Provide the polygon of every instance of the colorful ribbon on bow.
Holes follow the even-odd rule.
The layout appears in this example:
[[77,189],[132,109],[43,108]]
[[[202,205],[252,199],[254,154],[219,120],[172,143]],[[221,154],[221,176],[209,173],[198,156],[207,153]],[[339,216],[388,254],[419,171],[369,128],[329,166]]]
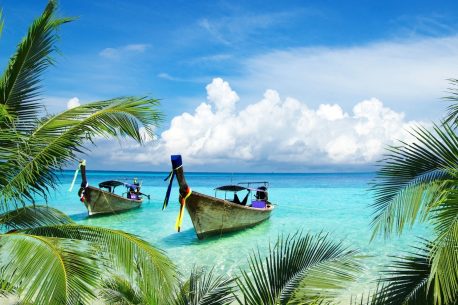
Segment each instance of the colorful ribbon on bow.
[[172,169],[172,170],[164,180],[165,181],[167,181],[168,179],[169,182],[167,190],[163,204],[162,210],[163,210],[167,207],[169,200],[170,195],[173,182],[173,180],[175,176],[175,169]]
[[168,175],[164,180],[165,181],[167,181],[168,179],[169,182],[166,194],[164,200],[162,210],[164,210],[168,205],[169,200],[173,182],[175,176],[175,172],[179,167],[180,169],[181,165],[176,168],[172,169]]
[[186,203],[187,198],[192,194],[192,191],[189,185],[186,191],[186,195],[183,197],[180,193],[180,208],[178,216],[176,222],[175,227],[178,232],[180,232],[183,218],[184,210]]

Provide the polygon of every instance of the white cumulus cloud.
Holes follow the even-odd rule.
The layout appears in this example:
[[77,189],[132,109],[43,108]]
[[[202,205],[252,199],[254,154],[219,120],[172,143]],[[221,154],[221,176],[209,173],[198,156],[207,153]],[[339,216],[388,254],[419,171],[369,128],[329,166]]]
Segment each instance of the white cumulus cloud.
[[280,92],[297,98],[316,108],[321,103],[336,103],[347,110],[357,101],[374,96],[383,101],[386,106],[407,113],[410,118],[425,120],[438,119],[442,115],[443,109],[438,102],[440,98],[447,95],[448,79],[458,77],[455,67],[458,65],[458,35],[443,37],[422,37],[374,42],[363,45],[332,47],[300,47],[273,51],[246,58],[241,64],[243,74],[231,78],[231,84],[238,89],[239,96],[254,98],[267,88],[274,88]]
[[67,103],[67,109],[70,109],[80,106],[80,102],[78,98],[76,97],[72,97],[74,98],[69,99]]
[[311,167],[342,165],[358,165],[371,164],[381,157],[387,144],[392,144],[397,140],[408,140],[409,134],[405,131],[417,122],[406,122],[404,115],[385,106],[376,97],[357,102],[348,114],[338,104],[320,104],[316,110],[308,107],[305,103],[290,97],[282,98],[276,90],[267,90],[259,101],[248,105],[241,109],[237,108],[239,97],[226,81],[216,77],[207,87],[207,100],[196,107],[193,113],[184,113],[173,118],[169,129],[165,130],[156,141],[151,142],[147,147],[132,146],[114,151],[111,157],[119,161],[130,160],[135,156],[136,160],[153,164],[167,164],[170,154],[183,154],[186,164],[205,165],[240,162],[254,166],[258,164],[268,164],[279,165],[283,168],[297,169],[298,164]]

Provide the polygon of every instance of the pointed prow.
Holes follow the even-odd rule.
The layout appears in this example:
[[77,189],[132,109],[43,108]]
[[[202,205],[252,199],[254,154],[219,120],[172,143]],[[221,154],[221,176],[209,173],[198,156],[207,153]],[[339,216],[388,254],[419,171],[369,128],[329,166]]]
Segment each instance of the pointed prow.
[[188,191],[188,187],[184,174],[182,159],[181,155],[171,155],[171,161],[173,170],[175,173],[179,186],[179,191],[181,196],[185,196],[186,195]]
[[81,173],[82,180],[81,185],[81,187],[87,187],[86,167],[86,159],[85,161],[84,159],[79,162],[79,165]]

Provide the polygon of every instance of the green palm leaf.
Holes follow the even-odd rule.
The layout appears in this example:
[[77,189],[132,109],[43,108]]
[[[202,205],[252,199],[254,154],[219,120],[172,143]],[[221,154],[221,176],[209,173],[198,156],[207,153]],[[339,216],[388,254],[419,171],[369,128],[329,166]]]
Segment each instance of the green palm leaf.
[[379,294],[383,295],[384,304],[391,305],[403,304],[408,305],[430,305],[434,304],[434,293],[432,287],[428,284],[430,279],[431,271],[430,251],[432,246],[430,243],[425,243],[422,248],[414,248],[417,252],[401,257],[397,257],[391,266],[391,270],[385,271],[386,276],[381,280],[384,285]]
[[152,127],[158,124],[163,116],[154,108],[158,106],[158,100],[146,98],[127,97],[111,100],[92,103],[74,108],[60,114],[47,118],[40,123],[27,140],[21,149],[25,156],[17,156],[7,164],[3,164],[5,179],[4,187],[0,189],[0,199],[4,207],[14,201],[23,203],[27,200],[33,201],[35,194],[46,196],[50,188],[55,187],[57,179],[55,172],[60,169],[64,163],[76,160],[75,153],[83,152],[85,142],[90,141],[96,136],[102,136],[106,137],[113,136],[130,137],[141,143],[142,137],[139,131],[140,127],[144,127],[149,136],[153,135]]
[[337,292],[356,277],[356,273],[362,268],[358,261],[358,256],[356,251],[348,249],[341,244],[330,241],[327,236],[322,234],[315,236],[308,234],[304,236],[298,234],[293,236],[279,237],[273,249],[271,249],[268,257],[263,260],[259,252],[250,258],[249,271],[242,271],[242,279],[236,280],[243,295],[243,301],[239,300],[240,304],[252,305],[257,304],[275,305],[280,304],[305,304],[318,303],[335,297]]
[[14,287],[14,286],[7,278],[5,274],[5,268],[1,266],[0,271],[0,303],[2,302],[2,298],[10,298],[15,296],[17,299],[17,287]]
[[100,292],[100,296],[106,304],[117,305],[146,305],[147,303],[144,296],[140,290],[132,285],[132,283],[126,279],[118,275],[113,275],[108,281],[104,282],[103,287]]
[[[43,72],[52,62],[50,55],[55,49],[54,44],[57,39],[56,30],[61,24],[71,21],[71,18],[54,18],[54,14],[56,7],[56,1],[49,1],[42,15],[33,22],[26,36],[18,46],[15,54],[11,59],[7,68],[0,79],[0,104],[5,105],[2,109],[15,119],[14,127],[18,130],[24,132],[31,129],[37,119],[37,113],[42,108],[38,98],[40,87],[41,76]],[[0,127],[5,127],[1,123]]]
[[41,206],[38,205],[34,206],[29,206],[15,210],[10,211],[1,215],[0,216],[0,225],[3,225],[5,229],[10,230],[16,230],[29,229],[37,227],[49,225],[64,224],[69,224],[74,223],[67,215],[60,211],[54,208],[46,206]]
[[392,147],[381,168],[378,172],[373,187],[375,194],[375,200],[373,206],[375,210],[372,222],[374,235],[381,232],[387,236],[394,231],[401,233],[406,224],[412,225],[417,220],[419,215],[425,220],[430,207],[442,200],[441,194],[450,187],[449,183],[456,173],[455,166],[458,162],[458,137],[449,126],[445,125],[442,127],[434,126],[434,133],[420,127],[413,131],[412,134],[418,142],[410,144],[406,143],[400,147]]
[[[438,297],[443,295],[443,299],[444,303],[449,303],[454,300],[458,300],[458,189],[455,188],[458,184],[458,180],[452,180],[453,188],[448,189],[443,196],[444,199],[435,206],[432,207],[432,214],[431,221],[434,227],[436,235],[431,251],[432,263],[432,267],[430,283],[434,284],[434,295]],[[439,297],[435,300],[440,302]]]
[[176,297],[172,305],[229,305],[233,303],[234,299],[234,287],[233,283],[236,279],[227,278],[220,276],[215,276],[213,270],[206,272],[203,270],[193,269],[189,278],[186,282],[182,284]]
[[146,242],[128,233],[122,231],[104,228],[69,224],[71,225],[47,226],[24,230],[23,233],[50,237],[55,237],[89,241],[99,246],[101,254],[108,254],[107,260],[110,264],[116,273],[125,274],[129,280],[138,282],[138,286],[147,297],[151,304],[163,304],[172,293],[177,276],[176,270],[173,264],[165,255],[162,251],[156,249]]
[[447,113],[444,121],[446,124],[450,124],[454,126],[454,127],[458,126],[458,79],[449,79],[450,83],[452,86],[449,91],[450,95],[444,98],[447,100],[452,102],[452,103],[447,109]]
[[[68,18],[55,19],[56,1],[51,0],[43,13],[32,25],[0,79],[0,209],[7,212],[0,216],[0,222],[7,229],[13,229],[21,232],[0,235],[0,269],[5,271],[1,276],[2,283],[11,283],[15,293],[19,294],[24,301],[36,304],[69,304],[86,303],[94,298],[95,289],[100,288],[100,281],[108,271],[125,274],[128,280],[135,282],[153,304],[162,304],[172,294],[176,271],[173,265],[162,252],[134,236],[120,231],[76,225],[67,217],[55,209],[38,206],[34,208],[24,206],[27,201],[33,201],[38,196],[46,197],[50,189],[56,187],[57,178],[56,173],[65,163],[74,160],[77,153],[86,152],[84,145],[87,141],[93,141],[95,136],[116,137],[128,137],[142,143],[140,128],[143,127],[149,136],[153,136],[153,127],[162,119],[157,109],[157,99],[128,97],[87,104],[43,119],[37,119],[42,106],[39,102],[41,76],[44,70],[52,64],[50,56],[55,49],[56,31],[61,24],[72,20]],[[22,206],[24,207],[11,212],[12,207]]]
[[77,304],[82,301],[86,303],[95,298],[93,287],[99,286],[100,276],[99,264],[103,264],[103,259],[99,257],[90,245],[71,240],[13,233],[0,235],[0,248],[2,252],[0,263],[4,271],[3,275],[17,290],[17,294],[26,302],[31,302],[35,304]]
[[447,234],[446,238],[442,237],[435,240],[431,251],[431,273],[428,284],[433,288],[433,295],[437,304],[453,304],[453,302],[458,302],[458,230],[456,226]]

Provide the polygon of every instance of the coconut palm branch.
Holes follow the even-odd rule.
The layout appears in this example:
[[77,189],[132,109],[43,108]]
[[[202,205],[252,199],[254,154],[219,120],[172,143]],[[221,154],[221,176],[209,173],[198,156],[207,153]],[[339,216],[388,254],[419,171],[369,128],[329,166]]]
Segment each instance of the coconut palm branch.
[[61,168],[64,163],[76,160],[76,153],[85,152],[84,143],[90,142],[96,137],[129,137],[142,144],[142,136],[139,131],[143,126],[148,136],[153,136],[152,126],[158,125],[162,115],[154,108],[158,105],[158,99],[127,97],[113,100],[92,103],[74,108],[41,121],[22,146],[21,150],[25,155],[3,165],[5,169],[5,183],[0,191],[0,196],[3,200],[3,206],[14,200],[22,203],[33,200],[36,195],[46,196],[50,188],[54,187],[57,181],[55,172]]
[[458,273],[457,269],[458,267],[458,249],[456,240],[442,245],[435,245],[431,253],[431,273],[429,283],[433,288],[435,302],[438,304],[458,304],[458,289],[457,291]]
[[27,35],[18,47],[0,81],[0,111],[3,115],[0,124],[0,208],[5,210],[34,200],[37,195],[46,198],[49,189],[56,186],[55,171],[61,169],[62,165],[69,161],[75,160],[75,153],[83,151],[85,140],[92,141],[95,136],[116,136],[129,137],[141,143],[142,139],[139,131],[142,126],[150,137],[153,133],[152,126],[157,125],[162,115],[156,110],[157,100],[149,98],[128,97],[92,103],[69,110],[57,115],[42,119],[38,117],[40,108],[39,97],[41,74],[52,62],[51,56],[57,36],[56,29],[71,18],[55,18],[56,1],[50,1],[42,15],[32,24]]
[[[15,121],[14,128],[21,132],[27,132],[34,126],[38,113],[42,108],[39,97],[41,86],[41,77],[43,73],[52,63],[50,55],[55,49],[55,43],[58,38],[56,31],[61,24],[71,21],[73,18],[55,18],[56,1],[50,0],[42,15],[34,21],[29,29],[27,34],[18,46],[16,52],[10,61],[6,69],[0,79],[0,104],[3,105],[2,110],[7,112]],[[4,127],[6,121],[2,121],[1,127]]]
[[172,292],[174,284],[177,278],[176,270],[173,264],[162,251],[153,247],[148,243],[131,234],[118,230],[98,227],[68,224],[63,225],[52,225],[22,230],[21,232],[25,234],[76,240],[85,241],[98,245],[100,256],[106,255],[112,269],[116,273],[126,274],[129,280],[135,281],[143,292],[153,304],[159,304],[169,297]]
[[406,226],[410,227],[420,218],[421,222],[431,216],[431,207],[436,206],[443,200],[444,191],[453,187],[453,180],[456,175],[456,164],[458,164],[458,137],[448,125],[441,127],[434,125],[434,131],[429,131],[421,127],[414,130],[412,134],[417,142],[410,144],[402,142],[403,146],[390,148],[390,154],[387,155],[381,168],[378,172],[373,187],[375,194],[375,200],[372,206],[375,210],[372,223],[374,237],[378,232],[388,236],[394,232],[401,233]]
[[233,284],[235,280],[234,278],[226,278],[222,276],[215,276],[213,269],[208,272],[194,268],[189,278],[186,282],[182,283],[174,301],[171,303],[174,305],[228,305],[233,304],[235,287]]
[[3,254],[1,260],[3,271],[2,276],[9,281],[23,301],[38,304],[77,304],[81,302],[87,303],[95,298],[93,287],[97,287],[100,280],[100,266],[104,262],[91,245],[67,239],[52,238],[20,233],[0,234],[0,248]]
[[[458,281],[458,137],[455,131],[456,117],[452,110],[458,106],[452,105],[445,123],[439,126],[435,124],[432,132],[421,127],[411,132],[416,141],[411,144],[405,143],[400,147],[393,147],[377,175],[374,187],[376,197],[374,203],[375,211],[372,223],[374,235],[381,233],[388,237],[394,231],[400,234],[406,226],[411,227],[416,221],[431,223],[435,235],[430,247],[425,250],[428,255],[430,270],[427,283],[432,287],[431,293],[435,304],[450,304],[457,299]],[[449,122],[455,125],[450,127]]]
[[39,103],[39,99],[41,77],[45,69],[52,64],[51,54],[55,49],[55,42],[58,38],[56,31],[60,25],[71,20],[70,18],[55,18],[56,2],[50,1],[41,16],[34,21],[25,37],[18,46],[16,52],[10,60],[6,69],[0,78],[0,155],[1,159],[0,182],[0,187],[8,183],[8,177],[6,176],[7,168],[14,164],[18,166],[22,164],[15,162],[27,158],[27,154],[18,147],[26,143],[26,135],[35,125],[40,111],[44,107]]
[[420,247],[414,247],[413,251],[403,256],[394,257],[392,262],[383,272],[384,276],[379,280],[375,291],[351,302],[352,305],[435,305],[433,286],[429,284],[431,276],[431,260],[429,255],[433,245],[431,242],[423,241]]
[[445,96],[445,100],[452,102],[448,107],[447,109],[447,113],[445,117],[444,121],[446,124],[450,124],[454,127],[458,127],[458,79],[449,79],[450,83],[452,86],[449,91],[450,95],[446,97]]
[[[8,280],[23,300],[42,304],[55,303],[85,303],[92,298],[106,271],[124,273],[129,280],[135,281],[151,300],[158,300],[155,304],[160,304],[171,291],[176,275],[175,268],[162,252],[136,237],[121,231],[76,225],[66,216],[54,209],[42,207],[25,207],[25,202],[32,202],[37,195],[45,198],[49,190],[56,186],[57,178],[54,171],[59,169],[67,162],[75,160],[75,153],[85,152],[84,144],[98,136],[113,137],[127,137],[141,143],[141,126],[151,136],[153,132],[153,126],[159,122],[160,115],[156,108],[158,101],[150,98],[126,97],[83,105],[60,114],[39,119],[41,105],[39,101],[41,74],[52,62],[50,55],[55,50],[56,29],[70,18],[55,19],[56,1],[50,1],[42,15],[32,25],[0,80],[0,207],[5,213],[0,217],[1,223],[6,229],[14,229],[10,233],[0,235],[0,264],[6,271],[0,280]],[[21,209],[10,211],[20,203]]]
[[6,230],[18,230],[29,229],[47,225],[70,224],[74,223],[72,219],[62,212],[52,207],[36,205],[37,206],[28,206],[14,210],[10,211],[0,215],[0,225]]
[[[192,271],[188,280],[180,284],[179,288],[173,297],[171,296],[166,304],[177,305],[227,305],[232,304],[234,297],[234,284],[235,279],[225,278],[222,276],[215,276],[212,270],[208,272],[204,270],[199,270],[195,268]],[[141,305],[152,304],[148,297],[130,281],[121,276],[114,276],[105,283],[100,295],[104,301],[110,304],[121,305]]]
[[[127,233],[121,231],[88,226],[77,225],[66,215],[54,208],[42,206],[31,206],[6,213],[0,216],[0,224],[9,228],[15,228],[15,233],[28,234],[42,238],[52,238],[62,240],[68,239],[76,242],[81,241],[83,245],[90,243],[96,248],[92,251],[98,252],[98,257],[104,258],[106,271],[111,272],[121,272],[128,275],[130,280],[137,282],[142,289],[144,294],[159,304],[170,294],[177,276],[173,263],[165,256],[163,252],[154,248],[147,243]],[[14,263],[9,261],[2,262],[7,266]]]
[[242,276],[237,282],[243,296],[242,300],[238,300],[240,304],[252,305],[257,304],[273,305],[280,304],[315,304],[330,301],[351,281],[355,280],[357,272],[362,270],[357,251],[349,249],[340,243],[331,242],[327,235],[296,234],[292,236],[279,237],[274,247],[270,249],[269,256],[264,259],[259,252],[251,256],[249,264],[249,271],[241,271]]
[[100,297],[105,303],[115,305],[146,305],[147,303],[145,297],[142,293],[138,288],[133,286],[132,283],[123,277],[118,275],[114,275],[108,280],[104,283],[100,293]]
[[449,303],[454,300],[458,301],[458,190],[455,185],[458,185],[458,181],[454,180],[454,187],[445,191],[444,199],[435,206],[432,207],[434,212],[432,215],[431,220],[436,236],[431,247],[432,267],[430,282],[434,284],[434,292],[437,297],[441,296],[445,303]]
[[383,287],[379,293],[384,296],[384,304],[391,305],[405,304],[406,305],[434,305],[434,297],[433,286],[429,284],[431,273],[431,263],[430,256],[431,243],[424,243],[422,247],[415,247],[413,252],[401,257],[396,257],[388,270],[384,272],[385,276],[381,280]]

